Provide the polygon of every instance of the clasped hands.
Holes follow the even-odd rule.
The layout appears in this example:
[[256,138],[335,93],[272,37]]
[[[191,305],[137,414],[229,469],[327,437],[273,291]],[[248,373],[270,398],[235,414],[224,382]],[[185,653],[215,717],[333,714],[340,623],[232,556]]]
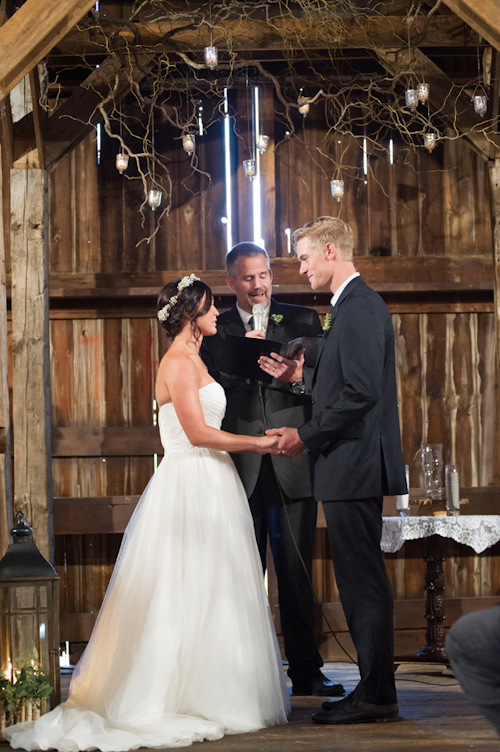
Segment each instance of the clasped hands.
[[287,427],[283,427],[266,430],[266,436],[277,437],[279,441],[268,450],[271,453],[289,457],[293,457],[298,455],[305,451],[306,447],[300,439],[297,428]]

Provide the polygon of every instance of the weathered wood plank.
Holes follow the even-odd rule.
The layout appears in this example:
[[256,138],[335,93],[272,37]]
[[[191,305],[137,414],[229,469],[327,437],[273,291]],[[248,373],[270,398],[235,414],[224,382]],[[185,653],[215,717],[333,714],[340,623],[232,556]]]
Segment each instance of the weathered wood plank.
[[94,0],[27,0],[0,29],[0,99],[4,98],[12,89],[68,32],[94,4]]
[[[152,425],[112,427],[93,427],[79,426],[53,427],[52,434],[52,457],[85,457],[138,456],[150,456],[163,453],[159,437],[158,428]],[[151,410],[151,403],[148,399],[145,403]],[[149,418],[152,423],[152,410]]]
[[496,0],[444,0],[444,2],[456,15],[470,26],[482,37],[488,40],[489,43],[498,50],[500,50],[500,8]]
[[[0,432],[1,436],[0,445],[0,559],[5,552],[10,541],[8,534],[13,522],[12,495],[11,425],[10,412],[10,402],[8,386],[8,352],[7,319],[6,276],[5,262],[6,258],[6,234],[3,221],[3,205],[0,192]],[[3,167],[4,163],[1,144],[0,147],[0,186],[5,178],[10,187],[10,170],[4,175]]]
[[52,487],[50,464],[50,389],[48,321],[48,270],[46,237],[47,227],[47,183],[45,171],[32,169],[11,170],[12,229],[12,270],[13,390],[14,466],[14,501],[17,508],[22,509],[33,527],[34,537],[41,552],[47,557],[53,556],[53,537],[51,513]]

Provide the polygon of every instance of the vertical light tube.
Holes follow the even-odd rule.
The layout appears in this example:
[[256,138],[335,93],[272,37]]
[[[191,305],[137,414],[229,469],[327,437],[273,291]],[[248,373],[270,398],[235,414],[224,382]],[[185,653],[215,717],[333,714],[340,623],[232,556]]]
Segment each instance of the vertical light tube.
[[232,203],[231,180],[231,166],[230,143],[230,120],[228,108],[228,91],[226,87],[224,90],[224,143],[225,165],[225,182],[226,204],[226,243],[228,252],[232,246]]
[[367,176],[368,172],[368,164],[367,145],[367,141],[366,137],[364,137],[363,142],[363,171],[365,176]]
[[253,94],[254,92],[253,101],[254,109],[253,114],[254,126],[253,139],[254,137],[253,149],[256,166],[256,176],[252,183],[253,203],[253,226],[254,242],[265,249],[265,242],[262,237],[261,192],[260,153],[256,146],[260,133],[260,109],[259,88],[254,86]]
[[101,158],[101,125],[99,122],[96,126],[96,134],[97,156],[97,164],[100,164]]
[[390,165],[393,165],[394,163],[394,143],[392,137],[389,142],[389,151]]

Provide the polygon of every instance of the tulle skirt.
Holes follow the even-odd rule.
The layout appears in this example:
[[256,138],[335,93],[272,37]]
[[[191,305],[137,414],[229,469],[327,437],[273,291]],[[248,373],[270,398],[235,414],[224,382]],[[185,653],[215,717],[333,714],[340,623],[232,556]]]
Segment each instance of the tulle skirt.
[[224,734],[246,732],[285,722],[289,706],[279,652],[263,585],[262,571],[246,496],[230,457],[226,453],[192,447],[166,455],[147,487],[126,530],[114,572],[89,645],[74,672],[68,701],[38,720],[10,727],[3,734],[13,747],[33,750],[54,748],[66,752],[91,749],[113,752],[146,747],[154,748],[186,746],[195,741],[221,738]]

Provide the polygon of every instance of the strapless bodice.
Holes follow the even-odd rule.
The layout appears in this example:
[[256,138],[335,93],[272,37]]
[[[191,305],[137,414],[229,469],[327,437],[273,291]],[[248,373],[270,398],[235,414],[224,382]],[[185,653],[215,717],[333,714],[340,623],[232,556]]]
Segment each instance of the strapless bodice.
[[[173,403],[165,403],[159,409],[159,427],[161,440],[165,453],[187,449],[192,447],[178,419]],[[199,397],[206,425],[219,429],[225,412],[226,402],[224,390],[218,382],[212,382],[199,389]]]

